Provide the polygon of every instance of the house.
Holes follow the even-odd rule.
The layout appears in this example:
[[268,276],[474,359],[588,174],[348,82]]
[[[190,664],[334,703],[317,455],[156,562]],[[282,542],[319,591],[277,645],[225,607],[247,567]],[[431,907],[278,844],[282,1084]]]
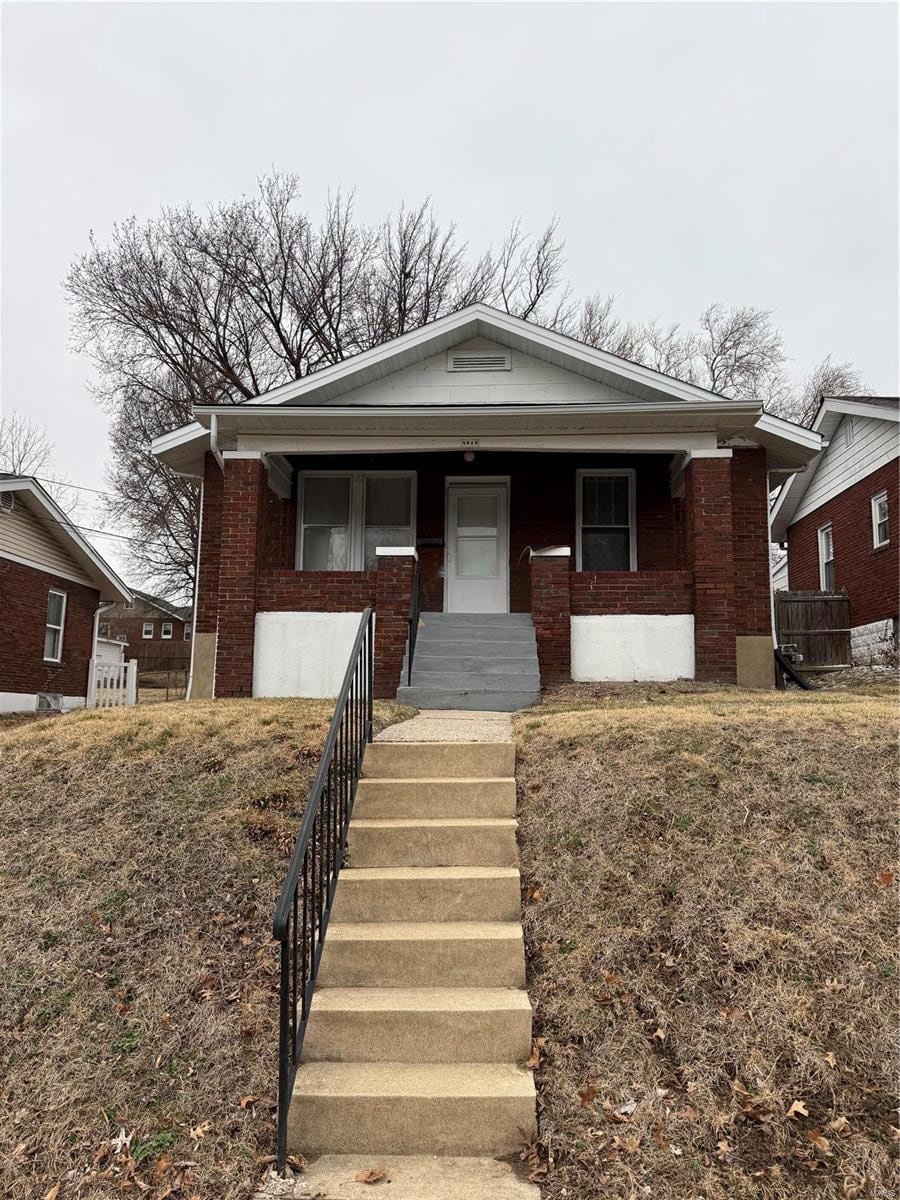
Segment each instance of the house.
[[186,667],[190,660],[190,644],[192,632],[192,613],[190,607],[176,606],[163,599],[132,588],[133,598],[132,604],[116,604],[104,613],[100,628],[103,635],[126,644],[125,657],[137,659],[141,670]]
[[792,590],[846,590],[850,599],[851,651],[855,662],[866,662],[898,644],[898,586],[900,582],[898,472],[900,453],[900,399],[883,397],[825,397],[822,401],[811,428],[822,437],[823,447],[804,471],[794,474],[784,484],[772,509],[772,539],[787,545],[788,587]]
[[[477,303],[354,357],[242,404],[195,408],[193,423],[154,440],[153,451],[173,469],[203,483],[191,695],[335,695],[362,610],[371,604],[376,613],[375,692],[433,706],[518,707],[540,681],[691,678],[770,687],[773,681],[767,496],[772,485],[806,466],[821,448],[821,435],[762,412],[759,404],[722,397],[485,306]],[[411,688],[399,691],[411,610],[421,608]]]
[[131,592],[34,478],[0,474],[0,712],[31,711],[44,707],[80,707],[86,703],[90,660],[94,657],[100,616],[107,603],[130,602]]

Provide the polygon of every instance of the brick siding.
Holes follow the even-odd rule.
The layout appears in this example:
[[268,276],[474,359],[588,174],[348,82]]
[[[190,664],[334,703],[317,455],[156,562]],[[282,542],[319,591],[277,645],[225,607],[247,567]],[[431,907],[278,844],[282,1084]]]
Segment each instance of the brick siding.
[[[92,647],[94,618],[99,602],[99,590],[0,557],[0,692],[33,694],[41,692],[56,693],[72,697],[86,696],[88,668]],[[62,590],[67,596],[61,663],[44,663],[43,654],[49,589]]]
[[639,571],[635,572],[573,572],[570,578],[572,615],[633,614],[684,614],[693,612],[693,576],[688,571]]
[[563,556],[531,558],[531,582],[532,612],[536,638],[541,681],[544,686],[571,680],[571,639],[570,558]]
[[409,626],[409,613],[415,562],[413,557],[386,556],[379,558],[376,572],[374,686],[374,695],[380,698],[396,698]]
[[205,456],[202,503],[202,512],[197,586],[195,600],[197,633],[215,633],[217,628],[220,573],[224,482],[223,474],[214,455],[208,451]]
[[694,574],[695,654],[696,652],[696,679],[732,682],[736,679],[735,600],[731,481],[731,458],[692,458],[686,471],[685,494],[688,529],[687,546]]
[[[870,474],[790,526],[788,532],[788,555],[789,589],[794,590],[819,590],[820,584],[817,529],[831,521],[833,531],[835,584],[838,589],[846,588],[849,595],[851,625],[855,627],[898,616],[898,576],[900,572],[900,488],[898,484],[898,464],[896,460]],[[890,540],[887,546],[877,549],[873,547],[870,498],[884,489],[888,493]]]
[[219,580],[218,623],[218,644],[216,662],[215,695],[222,697],[251,696],[257,582],[261,539],[260,528],[263,489],[267,486],[264,467],[259,460],[226,460],[222,513],[221,556]]
[[732,461],[732,505],[735,605],[735,630],[737,635],[772,635],[771,617],[768,506],[768,478],[764,449],[734,449]]
[[330,612],[361,611],[375,604],[377,571],[333,571],[261,570],[258,575],[257,588],[257,611],[297,611]]

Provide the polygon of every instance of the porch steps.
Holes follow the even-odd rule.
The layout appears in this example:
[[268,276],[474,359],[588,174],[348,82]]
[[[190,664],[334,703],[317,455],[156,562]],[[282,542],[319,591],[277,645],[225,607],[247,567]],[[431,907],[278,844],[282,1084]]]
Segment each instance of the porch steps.
[[368,747],[350,829],[348,863],[340,874],[289,1117],[289,1147],[315,1161],[302,1178],[321,1186],[313,1195],[353,1196],[350,1164],[359,1160],[365,1169],[389,1163],[388,1177],[410,1187],[410,1200],[534,1198],[538,1192],[493,1157],[513,1156],[535,1131],[535,1093],[531,1074],[521,1066],[531,1049],[531,1009],[526,992],[515,818],[514,749],[511,743],[381,742]]
[[422,613],[413,660],[411,683],[407,684],[407,663],[405,659],[398,695],[398,701],[427,709],[464,709],[484,711],[514,711],[536,703],[540,695],[540,678],[534,627],[529,614],[474,614]]

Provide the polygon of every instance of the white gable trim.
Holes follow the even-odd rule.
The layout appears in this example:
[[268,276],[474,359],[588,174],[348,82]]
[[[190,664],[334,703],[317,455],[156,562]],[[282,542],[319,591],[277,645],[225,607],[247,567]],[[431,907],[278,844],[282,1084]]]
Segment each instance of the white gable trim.
[[[91,582],[100,584],[101,599],[112,599],[128,603],[133,598],[130,590],[80,533],[65,513],[38,482],[29,476],[9,479],[0,479],[0,492],[26,493],[47,516],[47,528],[51,536],[61,544],[84,570]],[[44,566],[39,569],[52,574],[57,573]]]

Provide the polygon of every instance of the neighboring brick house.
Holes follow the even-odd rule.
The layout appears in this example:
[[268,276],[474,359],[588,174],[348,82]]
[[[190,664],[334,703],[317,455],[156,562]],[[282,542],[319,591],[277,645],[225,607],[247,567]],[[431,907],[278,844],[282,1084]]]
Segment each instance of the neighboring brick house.
[[126,643],[125,659],[137,659],[140,671],[186,667],[190,663],[192,624],[191,608],[177,606],[164,599],[133,589],[133,601],[130,605],[118,604],[104,612],[100,627],[101,635]]
[[375,608],[375,684],[378,695],[397,695],[414,579],[424,614],[464,614],[490,625],[490,614],[531,614],[542,681],[693,677],[766,687],[773,683],[767,496],[776,482],[804,467],[822,446],[819,434],[762,413],[760,404],[721,397],[478,303],[365,353],[241,404],[195,408],[195,422],[155,440],[152,450],[173,469],[203,483],[191,695],[335,695],[362,609]]
[[824,397],[811,428],[822,436],[825,447],[804,472],[792,476],[780,491],[772,511],[772,539],[787,545],[789,590],[847,590],[850,605],[851,651],[855,662],[866,662],[897,646],[900,575],[900,505],[897,488],[900,477],[900,399],[883,397]]
[[107,602],[128,602],[132,594],[34,478],[0,474],[0,712],[33,711],[42,707],[77,707],[85,705],[90,659],[94,656],[100,612]]

